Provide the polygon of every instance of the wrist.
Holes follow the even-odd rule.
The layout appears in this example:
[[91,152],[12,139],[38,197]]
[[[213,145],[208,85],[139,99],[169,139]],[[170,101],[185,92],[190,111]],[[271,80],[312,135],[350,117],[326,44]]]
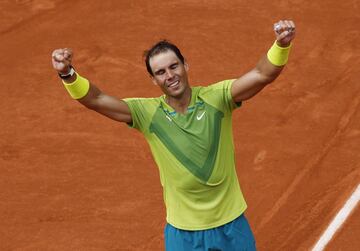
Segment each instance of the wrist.
[[282,43],[277,40],[276,39],[276,44],[280,47],[282,48],[286,48],[291,46],[291,42],[289,42],[285,44]]
[[283,66],[287,63],[290,50],[291,46],[291,43],[285,47],[279,45],[277,40],[274,43],[267,53],[267,58],[271,64],[275,65],[276,66]]
[[60,78],[65,80],[74,76],[75,74],[76,76],[75,72],[75,68],[74,70],[73,66],[69,65],[67,68],[62,71],[59,71],[58,74]]
[[88,92],[90,88],[90,82],[76,73],[68,79],[64,79],[62,80],[65,88],[73,99],[80,99],[87,95]]

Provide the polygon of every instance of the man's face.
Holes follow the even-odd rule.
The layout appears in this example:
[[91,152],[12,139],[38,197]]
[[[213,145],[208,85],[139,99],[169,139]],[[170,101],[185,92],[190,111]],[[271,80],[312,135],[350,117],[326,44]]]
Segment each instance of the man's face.
[[169,50],[158,54],[151,57],[149,61],[153,74],[152,79],[155,84],[159,86],[166,95],[172,97],[180,97],[189,86],[188,83],[188,77],[187,75],[188,67],[187,63],[183,64],[173,51]]

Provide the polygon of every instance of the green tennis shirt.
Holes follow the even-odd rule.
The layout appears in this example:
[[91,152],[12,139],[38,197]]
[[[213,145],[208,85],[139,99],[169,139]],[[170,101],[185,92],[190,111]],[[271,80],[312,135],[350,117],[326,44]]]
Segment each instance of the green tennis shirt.
[[132,126],[142,132],[146,139],[159,169],[168,223],[180,229],[189,230],[203,230],[220,226],[232,221],[244,212],[246,208],[246,203],[243,197],[236,174],[232,128],[232,111],[241,105],[234,103],[231,94],[231,85],[234,80],[225,80],[206,87],[192,87],[192,95],[190,104],[185,114],[179,114],[165,102],[165,95],[155,98],[132,98],[124,99],[131,111],[132,119]]

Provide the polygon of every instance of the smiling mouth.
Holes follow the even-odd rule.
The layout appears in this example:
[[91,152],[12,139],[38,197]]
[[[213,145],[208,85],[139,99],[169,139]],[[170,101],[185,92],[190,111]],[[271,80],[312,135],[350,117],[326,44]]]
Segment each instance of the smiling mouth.
[[174,82],[169,84],[168,87],[168,88],[172,88],[178,86],[180,81],[178,80]]

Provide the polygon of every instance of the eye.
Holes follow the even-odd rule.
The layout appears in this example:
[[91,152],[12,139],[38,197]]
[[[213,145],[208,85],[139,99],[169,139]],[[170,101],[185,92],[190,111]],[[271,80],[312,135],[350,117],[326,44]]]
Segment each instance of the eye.
[[158,70],[160,71],[156,71],[155,74],[158,75],[162,75],[166,72],[163,70]]
[[178,63],[174,63],[176,64],[173,64],[169,67],[172,69],[176,69],[178,67]]

